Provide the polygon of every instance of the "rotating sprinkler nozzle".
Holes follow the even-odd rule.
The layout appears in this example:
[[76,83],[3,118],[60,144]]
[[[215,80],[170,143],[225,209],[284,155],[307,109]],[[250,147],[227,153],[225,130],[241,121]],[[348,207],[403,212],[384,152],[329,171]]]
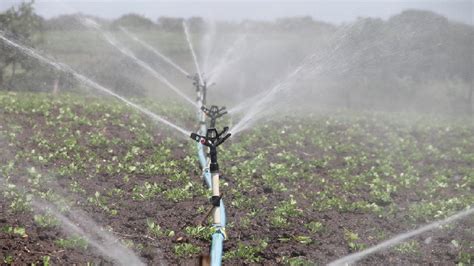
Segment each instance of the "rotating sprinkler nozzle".
[[231,133],[227,133],[229,127],[225,127],[220,133],[215,128],[211,128],[207,129],[206,136],[202,136],[195,133],[191,133],[191,138],[205,146],[209,147],[210,155],[210,169],[211,173],[217,173],[219,169],[217,159],[217,147],[221,144],[227,139],[231,136]]
[[219,118],[223,116],[228,113],[225,106],[219,108],[218,106],[214,105],[213,105],[209,108],[204,107],[206,106],[202,106],[201,109],[210,119],[210,128],[215,128],[217,118]]

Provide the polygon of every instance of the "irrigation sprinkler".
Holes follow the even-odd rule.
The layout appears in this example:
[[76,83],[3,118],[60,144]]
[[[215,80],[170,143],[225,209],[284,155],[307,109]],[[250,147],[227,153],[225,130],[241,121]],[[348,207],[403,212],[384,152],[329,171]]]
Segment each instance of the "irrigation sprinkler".
[[201,109],[210,119],[210,128],[215,128],[217,118],[219,118],[227,114],[227,111],[225,106],[219,107],[215,105],[213,105],[209,108],[204,107],[206,106],[202,106]]
[[217,147],[220,145],[232,135],[227,132],[229,128],[225,127],[220,133],[216,128],[208,128],[205,136],[194,133],[191,133],[190,137],[198,143],[198,147],[201,147],[200,152],[200,158],[204,157],[202,147],[205,146],[209,148],[210,161],[209,166],[203,169],[203,176],[211,189],[212,187],[212,195],[210,199],[211,205],[212,205],[210,209],[203,220],[208,219],[206,218],[213,212],[213,225],[216,229],[216,232],[212,236],[212,241],[210,258],[212,266],[221,266],[223,247],[223,242],[226,237],[225,230],[226,221],[225,208],[219,186],[219,169],[217,153]]
[[[191,133],[190,137],[205,146],[209,147],[210,163],[210,170],[212,177],[212,187],[213,195],[211,198],[212,205],[219,208],[221,196],[219,190],[219,167],[217,157],[217,147],[223,143],[227,139],[232,135],[226,131],[230,128],[225,127],[220,133],[214,128],[209,128],[207,131],[206,136],[199,135],[195,133]],[[214,224],[220,224],[220,220],[216,213],[214,215]]]
[[207,83],[205,79],[201,79],[202,77],[203,76],[197,73],[193,76],[187,76],[193,81],[193,85],[196,89],[197,97],[196,101],[197,99],[198,105],[200,101],[202,105],[206,105],[207,89]]

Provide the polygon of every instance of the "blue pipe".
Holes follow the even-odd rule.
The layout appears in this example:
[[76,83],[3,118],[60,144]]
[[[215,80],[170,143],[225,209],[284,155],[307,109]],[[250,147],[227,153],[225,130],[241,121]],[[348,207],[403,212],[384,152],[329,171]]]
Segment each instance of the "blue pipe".
[[225,206],[223,201],[221,198],[220,204],[220,208],[221,222],[220,227],[225,228],[226,224],[226,217]]
[[204,151],[203,145],[199,143],[198,144],[198,154],[200,163],[203,170],[203,177],[208,187],[210,188],[212,187],[210,170],[209,169],[207,165],[207,160]]
[[224,235],[221,231],[220,228],[217,232],[212,235],[211,256],[211,265],[214,266],[221,266],[222,260],[223,249]]
[[[200,163],[201,167],[203,170],[203,177],[208,187],[211,188],[212,186],[211,180],[211,175],[209,171],[207,157],[204,151],[204,147],[201,143],[197,143],[198,152],[198,156]],[[200,128],[200,133],[204,135],[206,134],[207,128],[205,124],[202,124]],[[199,121],[202,114],[202,110],[198,115],[198,119]]]
[[200,164],[202,168],[203,169],[207,167],[207,160],[205,155],[204,154],[203,145],[201,143],[197,143],[198,151],[198,153]]
[[209,168],[205,168],[204,173],[203,172],[204,179],[209,188],[213,187],[212,186],[212,181],[211,174]]

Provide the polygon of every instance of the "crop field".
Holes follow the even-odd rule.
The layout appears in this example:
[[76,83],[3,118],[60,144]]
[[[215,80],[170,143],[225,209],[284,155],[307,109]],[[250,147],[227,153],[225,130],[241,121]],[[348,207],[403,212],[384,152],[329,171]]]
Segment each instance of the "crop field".
[[338,3],[331,1],[238,1],[218,3],[214,1],[60,1],[9,0],[0,6],[0,265],[169,265],[198,266],[244,265],[335,266],[362,265],[474,265],[474,28],[472,22],[472,3],[465,0],[449,3],[392,1],[388,2]]
[[[266,121],[233,138],[220,148],[221,188],[227,209],[226,241],[224,247],[224,264],[305,265],[325,264],[348,254],[359,251],[432,221],[439,220],[474,205],[474,123],[470,119],[387,113],[361,113],[340,111],[326,114],[320,112],[303,116],[289,115]],[[194,264],[200,255],[209,253],[209,241],[213,228],[204,221],[211,193],[202,182],[195,142],[177,135],[123,104],[104,98],[67,94],[56,96],[50,94],[1,92],[0,97],[1,194],[0,201],[0,262],[7,264],[112,264],[111,259],[98,254],[84,235],[91,232],[71,234],[61,229],[62,222],[50,212],[58,212],[65,217],[72,217],[77,209],[85,212],[96,222],[101,231],[114,236],[120,244],[130,248],[147,264]],[[470,265],[474,262],[474,217],[470,216],[364,258],[360,263],[373,265],[448,264]],[[194,112],[168,103],[158,103],[136,99],[152,110],[185,123],[187,128],[197,129]]]

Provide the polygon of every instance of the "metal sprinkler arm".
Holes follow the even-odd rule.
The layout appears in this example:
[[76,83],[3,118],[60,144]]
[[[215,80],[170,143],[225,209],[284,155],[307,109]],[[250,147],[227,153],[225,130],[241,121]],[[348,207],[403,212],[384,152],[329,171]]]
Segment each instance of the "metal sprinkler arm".
[[224,127],[222,131],[219,133],[216,128],[211,128],[207,129],[206,136],[203,136],[196,133],[191,133],[190,137],[194,140],[210,148],[215,148],[221,144],[227,139],[231,136],[231,133],[227,133],[224,137],[222,137],[229,129],[229,127]]

